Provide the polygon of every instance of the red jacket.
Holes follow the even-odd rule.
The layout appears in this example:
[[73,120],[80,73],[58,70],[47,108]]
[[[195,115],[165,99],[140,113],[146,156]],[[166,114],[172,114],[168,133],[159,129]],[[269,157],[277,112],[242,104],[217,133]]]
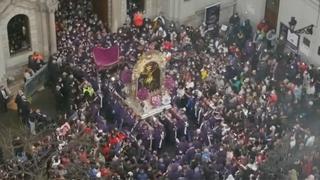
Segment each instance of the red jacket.
[[141,27],[142,26],[144,22],[143,18],[143,14],[142,14],[138,12],[139,13],[135,13],[133,19],[134,25],[137,27]]
[[115,136],[116,137],[110,137],[109,142],[111,145],[112,146],[117,144],[121,141],[120,140],[119,138]]
[[267,33],[268,32],[270,28],[268,24],[265,22],[261,22],[257,25],[257,29],[260,31]]
[[303,165],[303,171],[307,176],[311,174],[312,172],[312,168],[313,166],[312,161],[308,160],[309,161],[305,161]]
[[90,135],[92,133],[92,129],[90,127],[86,127],[84,130],[84,133],[88,135]]
[[171,42],[167,41],[166,40],[163,44],[163,48],[166,50],[171,50],[173,46]]
[[128,137],[124,134],[125,133],[119,132],[116,134],[116,137],[121,141],[122,141]]
[[112,173],[109,168],[106,168],[104,167],[100,169],[101,175],[103,177],[107,177],[111,175]]
[[272,105],[277,103],[278,99],[278,97],[276,93],[271,93],[271,96],[270,94],[268,101],[269,99],[269,104],[273,104]]
[[102,149],[102,154],[106,157],[108,157],[110,152],[110,147],[107,143]]
[[79,158],[81,162],[85,163],[89,163],[89,160],[87,156],[88,156],[86,152],[80,152],[79,154]]

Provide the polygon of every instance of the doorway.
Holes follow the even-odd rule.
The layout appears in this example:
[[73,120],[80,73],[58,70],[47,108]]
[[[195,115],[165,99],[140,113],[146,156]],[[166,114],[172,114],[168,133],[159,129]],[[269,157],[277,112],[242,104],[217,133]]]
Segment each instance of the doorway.
[[7,26],[8,37],[10,54],[11,56],[24,51],[28,51],[31,50],[31,41],[30,34],[29,19],[27,16],[23,14],[19,14],[10,19]]
[[109,8],[108,4],[108,0],[92,0],[92,2],[93,8],[95,12],[98,16],[99,18],[103,23],[105,27],[108,27],[108,19],[109,11],[108,13]]
[[145,9],[145,0],[127,0],[127,14],[131,17],[132,17],[134,16],[132,15],[138,11],[143,12]]
[[278,18],[280,2],[280,0],[267,0],[266,2],[265,15],[264,19],[265,19],[268,24],[269,24],[271,28],[275,29],[277,28]]

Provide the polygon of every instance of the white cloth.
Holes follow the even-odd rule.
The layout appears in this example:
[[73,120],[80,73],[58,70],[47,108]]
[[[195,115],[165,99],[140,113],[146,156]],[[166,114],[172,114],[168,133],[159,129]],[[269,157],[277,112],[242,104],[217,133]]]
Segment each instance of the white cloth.
[[35,122],[33,122],[29,121],[30,129],[30,131],[32,135],[36,135],[35,126]]
[[227,178],[226,180],[235,180],[235,178],[230,174]]
[[61,162],[59,158],[58,161],[55,161],[55,155],[52,159],[52,163],[51,167],[53,168],[57,168],[60,164]]
[[162,95],[162,103],[163,105],[167,105],[171,103],[171,99],[170,95],[166,93],[163,97]]
[[8,99],[8,96],[5,90],[3,89],[1,89],[1,93],[4,99]]
[[170,34],[170,40],[173,41],[177,38],[177,34],[174,32]]
[[292,136],[290,139],[290,147],[291,149],[295,147],[296,145],[296,141],[295,136]]
[[314,144],[315,140],[315,136],[310,136],[309,138],[308,136],[307,142],[306,140],[305,146],[310,147],[312,147]]
[[228,86],[225,91],[227,95],[228,94],[232,94],[233,92],[232,88],[230,87],[232,86]]
[[226,163],[227,165],[231,164],[233,157],[234,156],[232,151],[227,151],[226,158]]
[[100,108],[104,107],[103,106],[103,95],[101,94],[99,94],[100,100]]
[[315,86],[309,86],[311,85],[307,86],[306,91],[307,95],[314,95],[315,93]]
[[256,164],[255,163],[251,164],[249,164],[251,163],[247,164],[247,167],[254,171],[256,171],[258,168]]
[[196,93],[197,97],[202,97],[203,93],[199,90],[195,90],[194,93],[195,95]]
[[216,83],[216,85],[218,89],[222,89],[224,86],[224,80],[222,78],[218,78],[215,83]]
[[184,96],[185,94],[185,90],[183,89],[177,89],[177,96],[180,98]]
[[144,113],[148,113],[151,109],[150,105],[148,104],[150,103],[145,102],[143,107],[143,111]]
[[219,49],[223,47],[221,45],[220,47],[220,42],[221,41],[217,40],[215,42],[215,47]]
[[315,176],[311,174],[312,175],[310,175],[304,180],[315,180]]
[[24,74],[24,78],[27,80],[31,78],[31,74],[29,72],[25,72]]
[[195,82],[191,81],[186,83],[186,87],[187,89],[192,88],[194,87],[194,83]]

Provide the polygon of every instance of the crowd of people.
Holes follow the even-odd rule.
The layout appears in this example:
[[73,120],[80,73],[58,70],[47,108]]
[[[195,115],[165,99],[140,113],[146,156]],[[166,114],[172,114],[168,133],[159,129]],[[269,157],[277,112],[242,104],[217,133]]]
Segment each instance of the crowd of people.
[[[57,104],[57,108],[62,115],[58,121],[59,127],[52,133],[32,147],[32,152],[26,155],[24,149],[19,149],[19,161],[34,162],[29,156],[47,157],[45,153],[51,152],[46,167],[47,177],[54,179],[75,179],[79,178],[98,179],[136,179],[140,180],[155,179],[200,179],[306,179],[310,180],[319,178],[319,148],[315,142],[318,137],[305,125],[302,116],[306,118],[320,111],[320,71],[317,67],[306,64],[298,55],[285,53],[283,43],[267,37],[271,30],[265,21],[256,26],[259,31],[255,37],[249,19],[242,23],[238,14],[231,16],[227,33],[220,36],[212,36],[204,24],[198,28],[163,21],[160,17],[156,23],[145,17],[142,27],[137,27],[132,23],[125,24],[117,33],[109,33],[97,16],[93,13],[91,2],[87,0],[69,0],[60,2],[56,17],[58,52],[50,59],[48,64],[50,84],[55,93]],[[169,56],[166,68],[166,77],[170,77],[174,82],[172,88],[168,90],[171,100],[172,109],[143,120],[123,101],[127,96],[125,83],[121,81],[120,75],[123,70],[131,70],[142,54],[151,50],[157,50]],[[289,137],[289,154],[305,148],[314,148],[312,155],[308,155],[288,167],[279,167],[281,171],[271,172],[260,167],[269,160],[269,154],[285,137]],[[118,44],[120,51],[121,64],[100,73],[96,70],[91,51],[96,46],[108,48]],[[24,122],[29,122],[31,133],[36,135],[31,119],[27,118]],[[3,169],[2,175],[11,175]],[[21,178],[21,174],[15,174],[14,178]],[[22,119],[31,116],[22,114]]]

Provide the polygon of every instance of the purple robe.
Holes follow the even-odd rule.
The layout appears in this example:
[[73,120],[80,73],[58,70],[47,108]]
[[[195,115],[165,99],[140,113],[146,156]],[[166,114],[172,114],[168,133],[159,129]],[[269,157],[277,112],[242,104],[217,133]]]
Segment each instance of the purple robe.
[[[245,53],[247,57],[252,57],[255,51],[255,49],[254,45],[251,41],[247,41],[245,45]],[[250,45],[251,43],[251,47]]]

